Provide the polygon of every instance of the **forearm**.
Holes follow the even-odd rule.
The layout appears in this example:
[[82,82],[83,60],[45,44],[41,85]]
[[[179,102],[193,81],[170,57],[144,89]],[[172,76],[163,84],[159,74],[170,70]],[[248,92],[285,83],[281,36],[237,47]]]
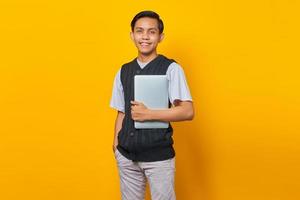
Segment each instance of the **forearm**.
[[162,110],[149,110],[148,117],[149,120],[155,120],[169,122],[183,121],[188,120],[192,120],[194,116],[194,113],[192,103],[188,103],[190,104],[186,104],[169,108],[170,109]]

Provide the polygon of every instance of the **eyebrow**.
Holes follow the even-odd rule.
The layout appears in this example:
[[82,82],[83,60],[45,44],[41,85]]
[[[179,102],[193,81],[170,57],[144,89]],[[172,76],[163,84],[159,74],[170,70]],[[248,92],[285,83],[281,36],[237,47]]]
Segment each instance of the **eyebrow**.
[[[147,30],[158,30],[158,28],[152,27],[154,28],[150,28]],[[135,27],[135,29],[143,29],[144,31],[144,28],[140,27]]]

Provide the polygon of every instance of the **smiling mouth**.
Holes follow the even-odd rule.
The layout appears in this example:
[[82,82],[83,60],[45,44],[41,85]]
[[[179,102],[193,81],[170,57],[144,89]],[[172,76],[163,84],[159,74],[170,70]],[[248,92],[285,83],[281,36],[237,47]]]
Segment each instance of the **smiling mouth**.
[[140,45],[143,47],[148,46],[152,43],[140,42],[140,43]]

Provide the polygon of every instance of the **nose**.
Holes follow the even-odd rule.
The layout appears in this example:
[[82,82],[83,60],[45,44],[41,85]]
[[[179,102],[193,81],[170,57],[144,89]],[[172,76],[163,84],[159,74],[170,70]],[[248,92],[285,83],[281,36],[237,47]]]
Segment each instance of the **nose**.
[[142,39],[149,39],[149,36],[147,32],[144,32],[142,35]]

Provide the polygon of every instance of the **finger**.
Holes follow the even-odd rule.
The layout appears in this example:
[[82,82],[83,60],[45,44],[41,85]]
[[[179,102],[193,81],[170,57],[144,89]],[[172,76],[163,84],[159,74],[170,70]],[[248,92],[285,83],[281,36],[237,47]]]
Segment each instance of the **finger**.
[[133,120],[137,120],[136,119],[135,115],[131,115],[131,117]]
[[131,104],[134,105],[139,105],[141,103],[137,101],[131,101]]

